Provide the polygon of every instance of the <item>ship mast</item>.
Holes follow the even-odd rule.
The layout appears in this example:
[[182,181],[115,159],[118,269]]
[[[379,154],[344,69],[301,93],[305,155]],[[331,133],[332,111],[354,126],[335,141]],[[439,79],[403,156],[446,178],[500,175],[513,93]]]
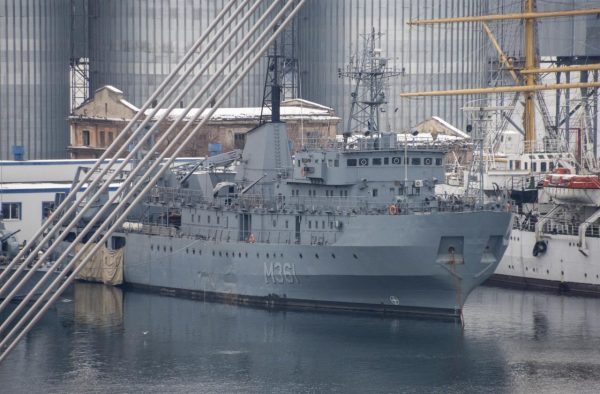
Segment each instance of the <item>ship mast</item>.
[[[485,30],[500,55],[502,61],[506,63],[502,52],[485,22],[504,20],[524,20],[525,24],[524,44],[525,52],[525,64],[520,73],[524,80],[525,85],[472,89],[447,90],[427,92],[415,92],[399,94],[402,97],[444,96],[451,95],[463,95],[508,92],[523,92],[525,97],[524,125],[525,135],[525,150],[530,151],[534,150],[536,137],[535,128],[535,91],[600,87],[600,82],[567,83],[549,84],[537,84],[536,73],[550,73],[563,71],[564,67],[555,67],[539,69],[535,48],[535,23],[538,18],[560,17],[595,14],[600,14],[600,8],[561,11],[541,12],[535,12],[535,0],[524,0],[524,12],[519,13],[472,16],[409,21],[408,25],[429,25],[447,23],[476,22],[482,22]],[[585,66],[587,70],[600,70],[600,64],[590,64]],[[511,65],[510,69],[514,80],[516,76]]]
[[384,34],[375,32],[374,27],[370,33],[361,35],[364,42],[363,47],[358,49],[356,53],[351,57],[350,62],[344,69],[338,69],[338,78],[349,78],[354,84],[354,88],[351,93],[352,103],[346,131],[344,135],[348,137],[357,132],[366,136],[381,132],[379,117],[379,112],[384,110],[381,106],[387,104],[386,94],[387,80],[403,73],[388,65],[389,59],[381,57],[381,49],[376,47],[376,41]]

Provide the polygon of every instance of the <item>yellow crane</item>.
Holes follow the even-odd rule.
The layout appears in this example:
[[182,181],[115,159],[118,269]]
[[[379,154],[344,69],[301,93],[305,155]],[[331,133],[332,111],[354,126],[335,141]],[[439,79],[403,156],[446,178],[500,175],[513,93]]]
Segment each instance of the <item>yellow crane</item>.
[[[525,146],[533,149],[535,142],[535,92],[543,90],[573,89],[593,87],[600,88],[600,82],[565,83],[549,84],[537,84],[536,79],[536,74],[576,71],[600,70],[600,64],[592,64],[562,67],[539,68],[535,50],[535,20],[542,18],[549,18],[600,14],[600,8],[543,12],[535,12],[535,0],[524,0],[524,12],[504,14],[476,16],[469,16],[409,21],[408,25],[429,25],[449,23],[476,22],[482,22],[484,30],[490,39],[494,47],[499,54],[500,60],[510,73],[516,85],[499,87],[404,93],[399,96],[404,97],[442,96],[455,95],[484,94],[506,92],[523,92],[525,99],[524,121],[525,139]],[[503,20],[524,20],[524,35],[525,63],[523,69],[519,73],[522,78],[522,83],[509,58],[505,55],[486,22]]]

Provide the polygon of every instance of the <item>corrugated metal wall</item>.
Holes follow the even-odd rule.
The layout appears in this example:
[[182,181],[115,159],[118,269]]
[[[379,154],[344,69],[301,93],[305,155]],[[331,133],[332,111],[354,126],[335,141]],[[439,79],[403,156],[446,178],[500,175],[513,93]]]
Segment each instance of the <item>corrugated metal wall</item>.
[[[541,56],[600,56],[600,18],[596,15],[584,15],[582,16],[547,18],[539,19],[537,25],[539,52]],[[498,38],[504,45],[507,52],[514,56],[522,56],[523,48],[522,25],[520,21],[503,21],[490,23]],[[536,0],[537,12],[593,8],[597,8],[600,4],[598,0]],[[503,13],[520,12],[522,8],[522,1],[506,0],[500,0],[489,3],[489,13]]]
[[381,41],[382,56],[389,58],[392,65],[405,70],[405,75],[394,79],[386,95],[389,101],[386,112],[380,118],[382,130],[399,130],[408,128],[433,115],[439,116],[459,127],[464,127],[465,123],[460,108],[474,97],[450,97],[407,100],[398,98],[401,92],[458,88],[479,87],[485,82],[486,48],[480,27],[473,24],[465,24],[419,27],[411,27],[406,24],[408,20],[480,14],[487,2],[482,0],[309,0],[300,17],[299,50],[302,94],[305,98],[334,107],[347,123],[351,99],[351,85],[349,81],[338,79],[337,68],[343,68],[360,43],[359,35],[369,32],[372,28],[384,34]]
[[12,145],[24,145],[26,159],[63,158],[67,156],[66,148],[69,134],[66,119],[69,109],[69,74],[70,0],[0,0],[0,159],[12,159],[11,149]]
[[[127,99],[140,107],[211,22],[213,17],[224,7],[225,0],[196,1],[184,0],[104,0],[89,3],[90,53],[91,85],[92,91],[104,85],[109,84],[123,90]],[[266,65],[266,60],[255,68],[224,105],[233,107],[261,105]],[[183,101],[186,106],[198,89],[193,89]],[[199,85],[210,78],[210,74],[201,78]]]

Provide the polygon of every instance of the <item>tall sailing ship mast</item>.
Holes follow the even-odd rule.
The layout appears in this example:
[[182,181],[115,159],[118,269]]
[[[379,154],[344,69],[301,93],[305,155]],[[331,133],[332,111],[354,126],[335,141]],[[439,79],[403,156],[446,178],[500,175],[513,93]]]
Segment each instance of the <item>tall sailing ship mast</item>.
[[[600,70],[600,63],[546,68],[539,68],[539,63],[535,48],[535,24],[538,19],[545,18],[568,17],[586,15],[600,14],[600,8],[559,11],[536,12],[536,0],[524,0],[524,12],[518,13],[456,17],[411,21],[407,23],[414,26],[469,22],[482,23],[483,28],[499,55],[500,61],[509,71],[512,78],[515,82],[515,86],[506,86],[482,88],[418,92],[402,93],[400,97],[416,97],[460,95],[506,93],[523,93],[524,97],[524,152],[534,152],[536,144],[536,121],[535,116],[536,98],[535,93],[540,91],[570,89],[600,88],[600,81],[568,83],[543,84],[538,82],[537,75],[544,73],[556,73],[576,71],[595,71]],[[523,69],[516,69],[507,55],[503,52],[487,22],[504,20],[524,20],[524,37],[525,59]],[[597,135],[593,143],[597,145]]]

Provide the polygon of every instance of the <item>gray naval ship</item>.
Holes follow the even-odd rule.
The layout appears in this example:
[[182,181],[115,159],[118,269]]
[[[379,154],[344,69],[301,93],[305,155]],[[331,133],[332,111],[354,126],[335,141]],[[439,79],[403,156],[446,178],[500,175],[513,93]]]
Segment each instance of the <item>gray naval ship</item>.
[[124,248],[124,280],[126,284],[167,294],[267,307],[449,317],[459,317],[468,294],[493,273],[505,251],[511,226],[511,214],[499,203],[483,206],[465,203],[458,198],[439,198],[434,195],[434,185],[444,179],[444,147],[428,144],[409,146],[398,143],[396,134],[381,134],[299,151],[292,158],[285,124],[275,120],[248,132],[244,149],[217,155],[189,167],[173,167],[113,236],[111,244]]

